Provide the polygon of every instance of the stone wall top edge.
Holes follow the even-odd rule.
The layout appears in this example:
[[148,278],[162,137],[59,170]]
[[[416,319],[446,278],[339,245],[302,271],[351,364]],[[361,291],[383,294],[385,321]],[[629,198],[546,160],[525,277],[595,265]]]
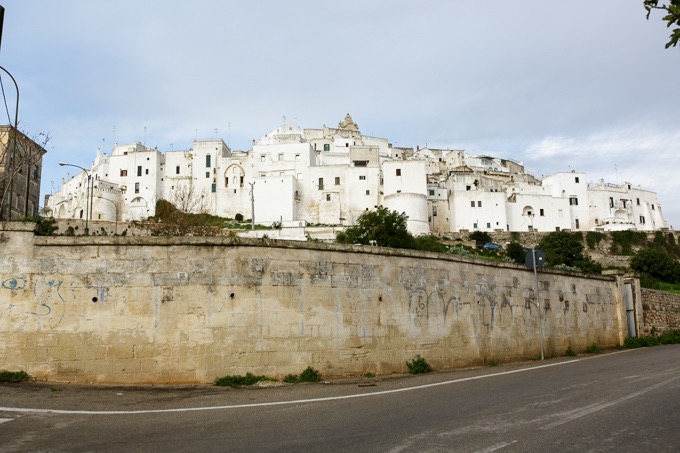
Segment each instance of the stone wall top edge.
[[0,231],[28,232],[35,232],[38,224],[31,222],[9,221],[2,221],[0,224]]
[[[42,247],[56,246],[61,247],[104,246],[163,246],[252,247],[274,248],[366,254],[386,256],[402,257],[464,263],[480,266],[530,271],[526,266],[519,264],[487,260],[483,259],[453,255],[445,255],[433,252],[360,245],[348,245],[331,243],[266,239],[239,238],[200,236],[155,236],[133,237],[111,236],[35,236],[35,246]],[[577,278],[596,279],[608,281],[614,281],[616,277],[609,275],[590,275],[555,269],[540,269],[539,274],[565,275]]]

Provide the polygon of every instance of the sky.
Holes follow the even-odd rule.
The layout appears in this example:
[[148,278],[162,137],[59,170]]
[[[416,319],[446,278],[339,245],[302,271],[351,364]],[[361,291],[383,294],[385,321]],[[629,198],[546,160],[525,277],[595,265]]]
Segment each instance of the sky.
[[[0,65],[13,75],[19,87],[19,128],[28,135],[49,137],[43,162],[42,196],[51,192],[71,170],[57,165],[59,161],[90,167],[98,150],[109,153],[114,145],[138,141],[162,151],[189,149],[194,139],[221,138],[234,150],[249,150],[253,141],[288,120],[304,128],[335,127],[349,112],[364,134],[388,139],[394,146],[463,149],[474,155],[491,155],[524,163],[527,171],[538,177],[564,171],[586,172],[588,182],[629,183],[656,192],[668,224],[680,229],[680,176],[680,90],[676,79],[680,73],[680,48],[664,48],[670,33],[658,12],[647,20],[642,0],[573,0],[556,2],[541,0],[304,0],[286,1],[264,0],[0,0],[5,9]],[[0,124],[13,123],[16,98],[12,80],[4,72],[1,79],[8,104]]]

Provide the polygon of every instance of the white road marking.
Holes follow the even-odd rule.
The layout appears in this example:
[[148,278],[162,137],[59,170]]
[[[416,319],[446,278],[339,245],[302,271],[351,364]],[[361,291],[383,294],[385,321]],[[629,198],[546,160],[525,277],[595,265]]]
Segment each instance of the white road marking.
[[11,421],[14,419],[8,418],[0,418],[0,424]]
[[559,420],[544,426],[540,429],[547,430],[553,428],[577,419],[609,407],[639,396],[643,394],[661,387],[670,383],[678,378],[674,377],[667,380],[651,386],[645,389],[626,395],[615,400],[603,403],[590,405],[575,411],[570,411],[569,415]]
[[481,450],[478,450],[474,453],[490,453],[497,450],[504,448],[513,444],[517,442],[517,440],[514,440],[510,442],[504,442],[493,445],[488,447]]
[[[315,398],[285,401],[214,406],[165,409],[127,410],[69,410],[32,408],[0,407],[0,411],[8,412],[31,413],[75,414],[88,415],[126,415],[160,413],[167,413],[190,412],[220,410],[292,405],[372,397],[418,390],[452,384],[490,378],[500,376],[526,372],[546,368],[570,364],[603,356],[592,356],[572,360],[501,372],[490,374],[457,379],[434,383],[396,389],[359,394],[353,394],[340,396]],[[634,350],[623,350],[611,354],[615,354],[629,352]]]

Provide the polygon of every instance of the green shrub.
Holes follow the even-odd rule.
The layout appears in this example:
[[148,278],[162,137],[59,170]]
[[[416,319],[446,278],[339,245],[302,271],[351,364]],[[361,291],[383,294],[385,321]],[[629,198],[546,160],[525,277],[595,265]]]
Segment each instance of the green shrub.
[[282,381],[286,383],[300,383],[299,376],[291,374],[288,374],[288,375],[284,377]]
[[628,256],[633,254],[633,246],[644,246],[647,242],[647,237],[646,233],[629,230],[617,231],[611,232],[612,240],[611,252],[616,255],[623,255]]
[[593,345],[588,346],[585,350],[585,352],[590,353],[600,353],[600,347],[595,343],[591,344]]
[[299,375],[289,374],[283,378],[283,382],[295,384],[303,382],[318,382],[321,380],[321,376],[320,372],[310,366],[309,366]]
[[507,245],[506,250],[506,256],[512,260],[513,262],[521,264],[525,263],[526,253],[527,253],[525,249],[522,245],[517,242],[513,241]]
[[249,372],[245,376],[237,375],[230,375],[224,376],[215,380],[215,385],[220,386],[226,386],[235,387],[253,385],[259,382],[264,381],[271,380],[264,376],[256,376]]
[[568,356],[576,356],[576,354],[573,349],[572,349],[570,345],[565,352],[565,355]]
[[318,382],[321,380],[321,376],[320,372],[311,367],[307,367],[300,375],[299,378],[300,382]]
[[606,234],[600,232],[594,231],[590,231],[586,233],[586,243],[589,249],[595,249],[606,236]]
[[18,371],[14,372],[5,370],[0,370],[0,382],[11,383],[18,383],[26,381],[30,379],[30,376],[24,371]]
[[414,374],[427,373],[433,371],[432,367],[430,365],[424,358],[419,355],[417,355],[413,360],[405,362],[409,371],[409,373]]
[[483,245],[488,242],[492,242],[492,238],[490,234],[487,232],[479,231],[475,231],[471,233],[470,233],[468,237],[470,240],[474,240],[478,245]]

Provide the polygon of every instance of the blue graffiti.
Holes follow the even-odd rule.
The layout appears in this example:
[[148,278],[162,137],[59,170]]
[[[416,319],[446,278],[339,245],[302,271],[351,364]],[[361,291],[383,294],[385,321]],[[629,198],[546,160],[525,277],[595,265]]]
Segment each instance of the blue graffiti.
[[26,280],[22,277],[15,278],[13,277],[8,279],[7,279],[2,282],[2,287],[11,291],[17,290],[24,289],[26,285]]

